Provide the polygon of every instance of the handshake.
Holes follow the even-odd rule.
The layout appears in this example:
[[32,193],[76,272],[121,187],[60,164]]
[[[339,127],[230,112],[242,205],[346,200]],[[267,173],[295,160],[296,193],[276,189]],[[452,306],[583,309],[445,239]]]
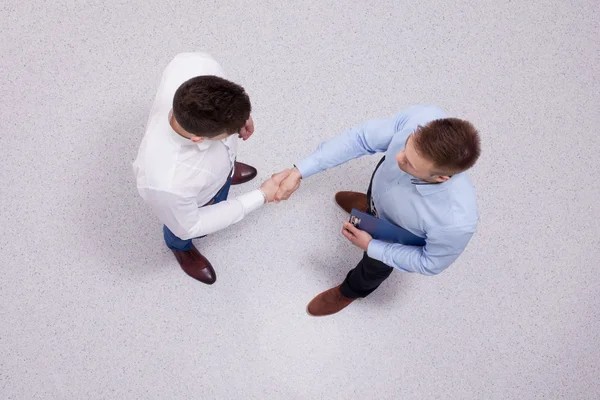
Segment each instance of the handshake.
[[[261,185],[260,190],[264,195],[266,203],[277,202],[288,199],[299,187],[301,182],[302,176],[300,172],[297,168],[293,168],[275,174]],[[373,239],[371,235],[365,231],[360,230],[349,222],[345,222],[342,229],[342,234],[353,244],[366,252],[370,243]]]
[[282,200],[286,200],[297,190],[300,185],[302,177],[301,173],[297,168],[293,168],[279,172],[273,175],[261,185],[260,190],[264,194],[266,203],[274,202],[278,202]]

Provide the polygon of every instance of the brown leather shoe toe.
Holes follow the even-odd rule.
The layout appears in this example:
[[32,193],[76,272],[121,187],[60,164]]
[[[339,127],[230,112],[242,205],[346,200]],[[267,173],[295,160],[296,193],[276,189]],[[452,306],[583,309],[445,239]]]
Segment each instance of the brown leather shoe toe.
[[354,192],[346,191],[343,191],[336,193],[335,198],[336,203],[344,210],[349,214],[353,208],[366,213],[367,211],[367,195],[363,193]]
[[341,284],[316,296],[307,306],[307,313],[312,316],[325,316],[334,314],[340,311],[352,303],[355,299],[344,297],[340,290]]
[[182,251],[172,250],[181,267],[186,274],[195,279],[206,284],[211,285],[216,282],[216,274],[210,262],[192,245],[191,249],[187,251]]
[[253,179],[257,176],[257,172],[256,168],[246,164],[239,162],[235,162],[234,174],[232,180],[232,185],[237,185],[245,183]]

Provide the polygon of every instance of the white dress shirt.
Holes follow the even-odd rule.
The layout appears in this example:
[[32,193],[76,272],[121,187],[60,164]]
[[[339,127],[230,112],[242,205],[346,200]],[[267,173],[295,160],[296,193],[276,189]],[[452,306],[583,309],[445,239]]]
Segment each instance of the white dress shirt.
[[214,197],[226,182],[234,166],[237,150],[237,135],[232,135],[224,140],[207,140],[197,144],[177,134],[170,125],[169,118],[175,92],[182,83],[196,76],[208,75],[223,76],[223,72],[219,64],[209,55],[201,53],[184,53],[176,56],[165,69],[148,121],[146,131],[133,167],[137,180],[137,187],[141,196],[162,222],[179,238],[185,240],[209,234],[229,226],[241,220],[249,213],[261,207],[264,203],[264,197],[260,190],[255,190],[235,198],[213,205],[202,207]]

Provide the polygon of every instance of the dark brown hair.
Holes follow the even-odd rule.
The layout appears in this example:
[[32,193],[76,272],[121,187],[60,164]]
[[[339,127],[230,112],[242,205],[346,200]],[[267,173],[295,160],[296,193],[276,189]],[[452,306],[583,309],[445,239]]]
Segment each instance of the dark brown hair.
[[179,125],[189,133],[205,137],[214,137],[223,133],[234,134],[245,124],[251,113],[251,104],[248,96],[243,87],[227,80],[216,76],[198,76],[183,83],[176,91],[173,101],[173,114]]
[[446,118],[432,121],[426,125],[418,129],[413,136],[416,149],[422,156],[432,161],[439,172],[445,174],[455,174],[469,169],[475,164],[479,157],[481,152],[480,145],[480,138],[477,130],[470,122],[455,118]]

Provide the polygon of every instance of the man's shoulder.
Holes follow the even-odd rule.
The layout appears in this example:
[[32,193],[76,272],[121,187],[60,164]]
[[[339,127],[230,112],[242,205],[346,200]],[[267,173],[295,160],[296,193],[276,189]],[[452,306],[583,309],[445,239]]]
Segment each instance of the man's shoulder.
[[169,140],[168,131],[169,126],[168,121],[168,112],[166,106],[164,109],[152,110],[155,112],[149,116],[143,140],[140,146],[140,150],[147,153],[161,149],[165,150],[169,148],[171,144]]
[[448,114],[438,106],[430,105],[415,105],[398,112],[395,116],[395,135],[388,150],[388,154],[395,154],[404,148],[406,139],[420,126],[423,126],[432,121],[438,119],[447,118]]
[[170,191],[172,188],[172,178],[177,159],[178,150],[178,146],[169,139],[168,133],[159,115],[154,115],[149,120],[144,137],[140,146],[134,165],[136,171],[138,188],[155,189],[161,191]]
[[[434,105],[421,104],[409,107],[399,112],[395,116],[395,126],[394,128],[397,135],[394,140],[402,147],[400,149],[404,147],[404,142],[408,136],[414,132],[419,126],[423,126],[434,120],[440,119],[449,117],[447,113],[439,107]],[[400,150],[395,148],[394,148],[394,150]]]
[[479,219],[479,215],[477,202],[476,189],[466,171],[456,176],[456,180],[451,186],[448,191],[452,206],[451,212],[453,216],[454,222],[458,226],[476,226]]
[[405,124],[408,122],[412,125],[423,125],[433,120],[447,118],[448,114],[444,110],[438,106],[429,104],[418,104],[407,108],[399,112],[397,115],[399,119],[404,119]]
[[436,223],[436,228],[445,230],[462,229],[470,229],[475,227],[478,223],[479,217],[475,187],[466,173],[462,173],[452,178],[452,182],[447,182],[444,189],[425,197],[431,206],[430,210],[436,210],[438,214],[435,219]]
[[184,81],[192,77],[204,75],[210,75],[223,76],[223,70],[219,63],[208,53],[197,52],[195,53],[181,53],[175,56],[165,69],[164,74],[168,76],[175,74],[179,76],[184,75],[187,77]]
[[224,77],[224,73],[221,67],[217,61],[209,55],[205,53],[181,53],[174,57],[163,72],[162,77],[157,93],[154,107],[166,108],[171,109],[174,95],[177,89],[185,82],[195,77],[211,75],[215,76]]

